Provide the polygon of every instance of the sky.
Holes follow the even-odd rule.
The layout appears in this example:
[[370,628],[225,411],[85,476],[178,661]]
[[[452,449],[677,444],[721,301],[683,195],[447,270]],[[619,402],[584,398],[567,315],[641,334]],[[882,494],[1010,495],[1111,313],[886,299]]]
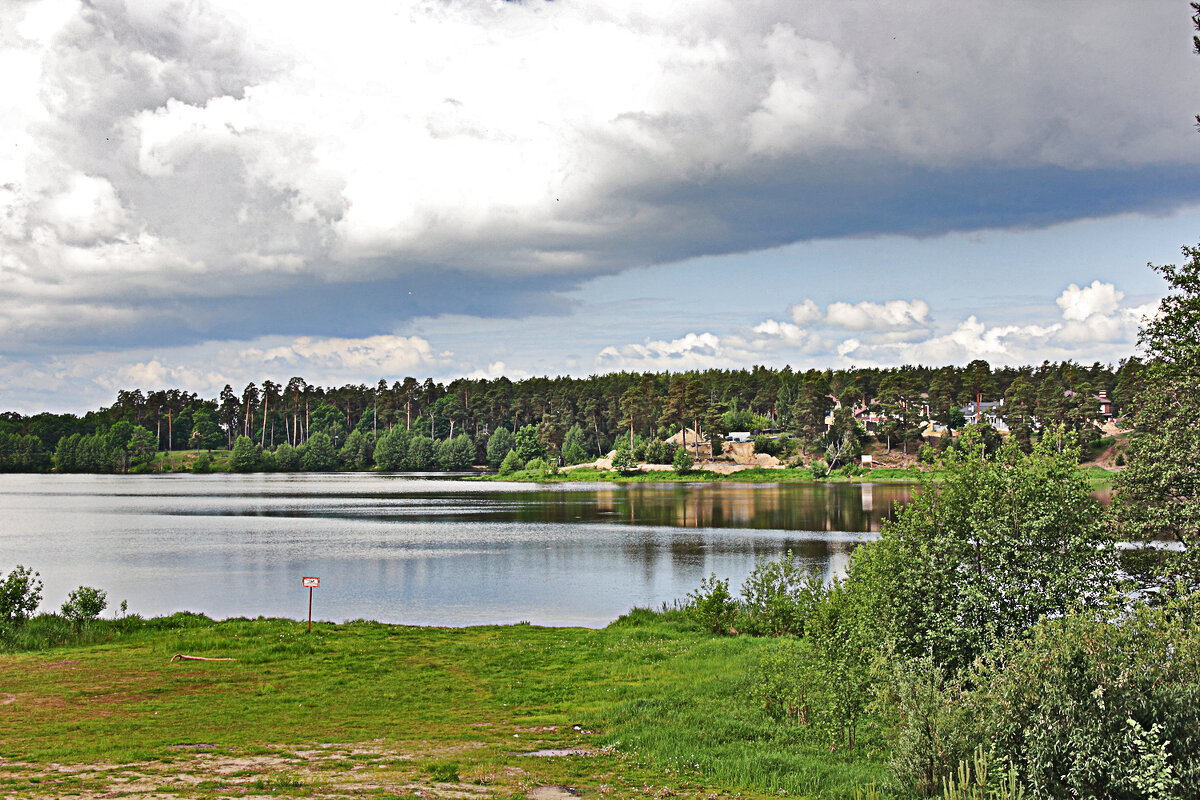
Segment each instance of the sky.
[[795,368],[1057,361],[1116,362],[1135,353],[1139,322],[1156,308],[1166,286],[1146,264],[1176,263],[1182,246],[1200,241],[1200,58],[1192,53],[1190,6],[1177,0],[972,3],[928,2],[646,0],[395,0],[316,5],[266,0],[0,0],[0,390],[0,410],[78,412],[112,403],[118,388],[180,388],[214,397],[223,386],[301,377],[324,386],[430,376],[440,379],[791,365]]

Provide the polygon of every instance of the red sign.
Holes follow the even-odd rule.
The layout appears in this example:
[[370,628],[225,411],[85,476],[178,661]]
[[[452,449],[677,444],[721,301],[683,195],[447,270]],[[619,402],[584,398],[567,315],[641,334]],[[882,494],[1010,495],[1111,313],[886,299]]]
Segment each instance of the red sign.
[[319,577],[302,577],[302,586],[308,588],[319,588]]

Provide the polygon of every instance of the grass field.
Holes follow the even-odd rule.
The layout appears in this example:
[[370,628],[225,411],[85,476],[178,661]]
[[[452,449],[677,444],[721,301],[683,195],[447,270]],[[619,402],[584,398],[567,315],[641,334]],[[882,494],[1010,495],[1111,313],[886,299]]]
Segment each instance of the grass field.
[[[855,797],[855,788],[886,780],[887,771],[870,725],[854,756],[808,741],[799,725],[771,721],[750,698],[747,670],[770,640],[706,636],[679,614],[636,611],[602,630],[541,628],[525,625],[452,629],[404,627],[364,622],[315,625],[311,635],[296,621],[259,619],[216,622],[192,614],[151,621],[120,634],[112,622],[92,632],[93,643],[0,656],[0,794],[11,797],[572,797]],[[236,661],[170,661],[177,653]]]

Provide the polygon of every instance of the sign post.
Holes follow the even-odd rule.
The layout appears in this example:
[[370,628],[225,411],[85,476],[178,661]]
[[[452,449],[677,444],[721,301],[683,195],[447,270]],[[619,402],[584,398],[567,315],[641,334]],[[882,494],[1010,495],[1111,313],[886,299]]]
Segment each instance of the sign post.
[[311,633],[312,613],[312,593],[314,588],[319,588],[320,582],[319,577],[302,577],[302,586],[309,588],[309,600],[308,623],[308,632]]

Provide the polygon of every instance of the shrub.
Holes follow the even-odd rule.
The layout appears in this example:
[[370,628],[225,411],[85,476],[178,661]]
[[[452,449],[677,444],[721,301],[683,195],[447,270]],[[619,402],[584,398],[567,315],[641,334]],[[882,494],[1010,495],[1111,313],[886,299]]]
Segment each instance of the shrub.
[[502,476],[508,476],[520,469],[522,465],[520,459],[515,450],[509,450],[507,454],[503,459],[499,465],[498,474]]
[[963,688],[960,680],[952,677],[928,655],[908,660],[890,659],[877,692],[877,704],[891,728],[890,767],[898,783],[923,795],[933,794],[954,772],[955,767],[968,754],[976,736],[963,707]]
[[787,634],[804,635],[805,625],[824,594],[820,574],[798,566],[789,550],[784,559],[776,560],[759,559],[741,589],[744,617],[740,623],[742,632],[758,635],[780,636]]
[[612,468],[623,473],[632,472],[638,470],[638,462],[632,451],[626,448],[620,448],[616,452],[612,460]]
[[733,629],[733,624],[738,608],[737,602],[729,592],[729,581],[718,579],[713,572],[708,578],[702,579],[698,590],[689,593],[689,611],[703,629],[716,633],[730,633]]
[[761,704],[768,715],[775,719],[793,720],[806,727],[813,721],[814,709],[826,706],[823,683],[818,672],[810,668],[815,659],[812,641],[786,638],[762,651],[751,674],[752,694]]
[[80,586],[70,592],[67,601],[61,606],[61,614],[77,628],[83,627],[95,620],[107,606],[107,597],[106,592],[88,586]]
[[672,462],[675,472],[679,474],[686,474],[692,471],[694,464],[692,459],[685,447],[676,448]]
[[541,477],[546,476],[549,471],[549,465],[545,459],[539,457],[529,460],[524,466],[525,471]]
[[9,630],[26,622],[40,604],[43,585],[39,578],[39,573],[17,564],[12,571],[0,581],[0,631]]
[[513,435],[506,428],[500,427],[489,437],[486,449],[488,466],[494,469],[499,469],[507,454],[513,450],[515,441]]
[[277,447],[275,454],[275,465],[278,470],[282,472],[294,472],[300,470],[300,456],[296,449],[291,445],[285,442]]
[[967,697],[983,738],[993,743],[999,756],[1011,758],[1029,789],[1038,797],[1200,797],[1200,622],[1195,611],[1200,595],[1181,595],[1158,607],[1086,609],[1041,622],[1026,639],[1014,641],[1002,651],[987,655],[972,677],[978,688]]

